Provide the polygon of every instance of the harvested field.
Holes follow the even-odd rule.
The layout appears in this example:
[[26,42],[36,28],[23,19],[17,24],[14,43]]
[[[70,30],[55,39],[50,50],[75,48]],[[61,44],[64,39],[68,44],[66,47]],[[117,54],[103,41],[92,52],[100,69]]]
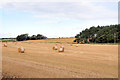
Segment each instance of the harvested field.
[[56,39],[48,38],[50,39],[37,40],[33,40],[23,41],[26,42],[52,42],[50,43],[56,42],[61,43],[59,42],[66,43],[74,43],[72,42],[76,39],[74,38],[54,38]]
[[[2,67],[3,72],[3,76],[15,77],[24,78],[109,78],[117,78],[118,76],[118,45],[101,45],[83,44],[79,44],[79,46],[77,48],[75,43],[73,46],[64,43],[65,51],[60,53],[56,50],[53,50],[52,47],[57,43],[40,43],[42,42],[39,40],[35,41],[31,41],[19,42],[15,45],[16,44],[12,42],[8,42],[8,47],[2,47],[2,53],[3,63]],[[25,53],[18,53],[17,48],[17,47],[22,46],[25,48]],[[58,45],[60,45],[59,42]]]

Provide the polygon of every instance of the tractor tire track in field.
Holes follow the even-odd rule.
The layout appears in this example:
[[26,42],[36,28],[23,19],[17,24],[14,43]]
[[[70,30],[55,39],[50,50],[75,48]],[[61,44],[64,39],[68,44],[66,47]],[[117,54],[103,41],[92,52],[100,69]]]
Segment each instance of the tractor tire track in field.
[[[41,63],[36,62],[32,61],[24,60],[15,58],[3,57],[3,61],[4,61],[8,63],[12,63],[12,65],[17,64],[18,64],[18,66],[15,67],[19,67],[19,65],[31,68],[33,69],[37,69],[35,70],[46,72],[48,74],[47,77],[54,77],[52,76],[57,77],[72,77],[76,78],[89,77],[94,77],[92,78],[96,77],[100,77],[102,76],[97,73],[92,72],[84,70],[77,70],[71,69],[64,67],[60,67],[52,65]],[[16,75],[15,77],[19,76],[20,78],[23,76]],[[28,71],[26,70],[25,70],[26,72]],[[27,75],[24,73],[23,73],[23,74]],[[36,76],[39,77],[41,76]]]

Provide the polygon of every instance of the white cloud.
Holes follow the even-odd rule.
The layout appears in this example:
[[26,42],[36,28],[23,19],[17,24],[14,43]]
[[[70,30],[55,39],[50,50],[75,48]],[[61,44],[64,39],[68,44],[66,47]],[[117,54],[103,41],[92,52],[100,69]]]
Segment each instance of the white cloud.
[[[0,8],[3,8],[5,10],[10,10],[12,9],[20,11],[28,12],[33,13],[33,15],[32,17],[38,18],[36,22],[38,23],[49,24],[55,24],[61,22],[63,19],[64,21],[71,20],[77,20],[86,22],[86,24],[80,23],[84,25],[83,26],[87,27],[87,24],[90,28],[90,25],[94,26],[98,25],[102,25],[113,24],[117,23],[118,14],[116,9],[116,11],[114,11],[106,5],[95,5],[98,4],[100,2],[105,2],[105,4],[114,3],[117,5],[118,0],[109,0],[109,3],[108,0],[76,0],[58,0],[49,0],[51,1],[43,0],[45,1],[41,0],[23,0],[19,1],[14,0],[14,2],[9,1],[5,0],[4,2],[3,0],[4,6],[0,4],[1,5]],[[79,27],[75,29],[79,31],[79,30]],[[80,28],[80,29],[84,29],[82,28]],[[49,2],[52,1],[54,2]],[[90,21],[91,23],[88,22]],[[59,37],[61,34],[60,32],[60,34]],[[49,35],[51,35],[50,33]],[[42,20],[43,19],[45,20]]]
[[36,17],[43,18],[48,18],[52,17],[59,18],[74,19],[87,20],[102,19],[108,19],[106,20],[113,19],[117,18],[117,12],[118,11],[114,12],[110,9],[105,6],[100,5],[98,6],[93,5],[96,3],[94,2],[95,3],[91,2],[86,2],[80,1],[82,2],[37,2],[39,3],[33,2],[34,3],[28,2],[21,2],[23,3],[13,2],[7,3],[4,5],[4,9],[7,10],[12,9],[19,10],[27,12],[29,12],[33,13],[35,17],[38,16]]
[[59,21],[51,20],[39,20],[41,21],[36,21],[36,23],[43,24],[55,24],[59,23]]

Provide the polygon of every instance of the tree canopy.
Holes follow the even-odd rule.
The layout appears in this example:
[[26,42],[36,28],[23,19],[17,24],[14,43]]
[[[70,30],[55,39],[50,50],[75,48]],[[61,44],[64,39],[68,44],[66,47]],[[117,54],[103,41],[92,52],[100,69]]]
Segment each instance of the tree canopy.
[[101,26],[98,25],[97,27],[93,26],[88,29],[87,28],[75,36],[77,42],[84,40],[87,42],[88,42],[88,38],[90,42],[95,43],[116,43],[120,42],[120,23],[119,25],[115,24],[117,25],[113,25]]
[[35,40],[46,39],[47,37],[40,34],[29,36],[27,35],[29,34],[23,34],[19,35],[16,37],[17,41],[32,40]]

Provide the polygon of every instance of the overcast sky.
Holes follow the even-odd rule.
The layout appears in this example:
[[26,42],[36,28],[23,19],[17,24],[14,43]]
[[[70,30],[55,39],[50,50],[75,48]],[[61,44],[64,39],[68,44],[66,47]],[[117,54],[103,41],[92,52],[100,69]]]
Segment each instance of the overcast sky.
[[0,38],[3,37],[15,37],[20,34],[28,33],[29,35],[38,34],[42,34],[48,37],[48,38],[65,37],[73,37],[78,33],[86,28],[90,28],[92,26],[102,25],[106,25],[117,24],[118,22],[118,0],[87,0],[89,1],[82,0],[76,1],[78,0],[71,1],[73,0],[67,1],[67,0],[62,1],[62,0],[57,2],[57,1],[52,0],[51,2],[39,0],[39,1],[28,0],[24,1],[22,0],[18,2],[15,0],[13,1],[15,2],[9,2],[6,0],[4,0],[2,4],[0,2],[0,14],[1,12],[0,18],[1,16],[0,25]]

